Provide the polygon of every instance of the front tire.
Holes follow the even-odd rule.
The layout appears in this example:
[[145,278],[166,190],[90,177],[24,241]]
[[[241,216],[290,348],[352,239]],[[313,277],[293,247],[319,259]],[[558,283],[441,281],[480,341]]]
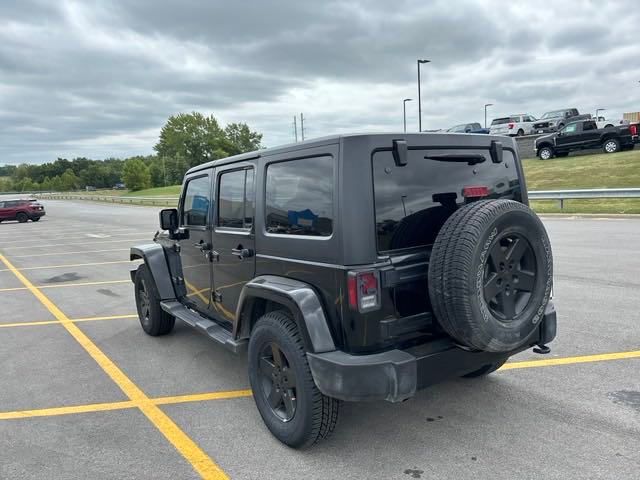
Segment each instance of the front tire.
[[333,430],[337,422],[339,401],[322,394],[315,384],[308,364],[303,341],[295,323],[288,314],[282,311],[274,311],[261,316],[251,334],[248,353],[249,365],[249,377],[256,406],[267,427],[278,440],[293,448],[306,448],[327,437]]
[[524,131],[523,129],[519,129],[517,133],[517,136],[520,137],[524,136]]
[[158,336],[167,334],[171,332],[175,323],[175,318],[163,310],[160,305],[160,301],[155,282],[147,266],[143,264],[138,267],[136,272],[134,284],[136,305],[140,322],[143,329],[149,336]]
[[554,155],[554,152],[552,148],[548,146],[545,146],[540,149],[539,153],[539,157],[543,160],[547,160],[551,159]]
[[38,222],[39,221],[41,217],[33,217],[31,220],[34,222]]
[[611,153],[615,153],[619,151],[620,151],[620,143],[617,139],[613,138],[605,140],[605,141],[603,145],[603,151],[608,154]]

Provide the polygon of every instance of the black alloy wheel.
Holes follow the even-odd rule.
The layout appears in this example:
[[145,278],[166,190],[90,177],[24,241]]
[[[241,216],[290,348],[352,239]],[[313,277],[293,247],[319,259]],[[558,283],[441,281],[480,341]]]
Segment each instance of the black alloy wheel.
[[264,394],[273,413],[284,422],[290,421],[295,415],[297,407],[296,380],[295,372],[285,354],[277,344],[273,342],[266,345],[262,350],[260,356],[259,370],[260,384]]
[[534,251],[527,239],[517,233],[507,233],[497,238],[489,251],[485,266],[484,283],[484,297],[491,311],[496,317],[505,321],[511,321],[526,309],[532,296],[536,278],[536,261]]
[[136,295],[138,298],[139,313],[140,321],[144,329],[150,328],[151,322],[151,311],[150,302],[147,285],[146,284],[145,279],[141,279],[137,286],[137,290]]

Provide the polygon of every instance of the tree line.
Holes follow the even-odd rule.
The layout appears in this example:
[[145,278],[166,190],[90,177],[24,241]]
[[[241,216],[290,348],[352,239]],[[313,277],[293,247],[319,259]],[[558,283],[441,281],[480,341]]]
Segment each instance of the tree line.
[[154,145],[155,154],[146,156],[136,156],[123,159],[115,158],[96,160],[80,157],[69,160],[61,157],[52,162],[42,164],[0,165],[0,191],[69,191],[83,189],[88,186],[99,188],[110,188],[119,183],[124,183],[129,190],[137,190],[181,183],[184,174],[190,168],[208,161],[256,150],[262,148],[262,134],[253,131],[244,123],[232,123],[222,127],[214,117],[194,112],[171,116],[161,130],[158,142]]

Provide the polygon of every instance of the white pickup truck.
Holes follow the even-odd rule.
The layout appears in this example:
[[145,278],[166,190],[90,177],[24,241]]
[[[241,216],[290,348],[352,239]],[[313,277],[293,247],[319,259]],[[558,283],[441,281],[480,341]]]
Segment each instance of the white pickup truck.
[[490,131],[491,135],[520,136],[529,135],[534,133],[533,123],[538,120],[530,114],[516,114],[494,119],[491,124]]

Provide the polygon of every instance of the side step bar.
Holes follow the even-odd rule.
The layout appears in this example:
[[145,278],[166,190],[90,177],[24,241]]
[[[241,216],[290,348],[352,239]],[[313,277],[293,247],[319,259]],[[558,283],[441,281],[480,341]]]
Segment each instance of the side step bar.
[[247,350],[247,340],[242,340],[238,341],[233,339],[231,333],[217,323],[200,315],[186,307],[180,302],[174,300],[172,301],[164,301],[160,302],[161,306],[163,310],[176,318],[181,320],[234,353],[241,353]]

